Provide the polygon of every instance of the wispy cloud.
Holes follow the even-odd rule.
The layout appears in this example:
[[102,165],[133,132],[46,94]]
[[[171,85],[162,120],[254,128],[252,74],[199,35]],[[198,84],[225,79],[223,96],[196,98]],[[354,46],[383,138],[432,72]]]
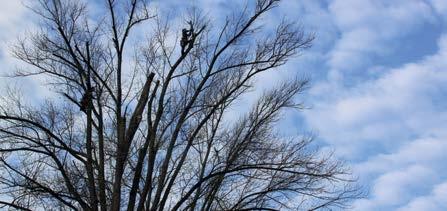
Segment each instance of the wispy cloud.
[[[442,184],[447,181],[447,169],[442,164],[447,158],[445,152],[447,145],[447,137],[445,131],[447,119],[447,103],[444,99],[447,93],[447,64],[445,60],[447,53],[447,35],[439,36],[438,40],[427,40],[411,37],[410,34],[439,33],[435,31],[426,31],[427,25],[438,26],[444,25],[445,18],[442,13],[447,7],[440,1],[333,1],[327,8],[340,35],[332,45],[327,62],[329,68],[325,80],[318,81],[311,91],[314,108],[304,113],[308,127],[317,129],[321,138],[332,147],[336,148],[339,155],[344,157],[354,163],[354,172],[358,174],[363,184],[370,188],[370,197],[355,202],[355,210],[395,210],[399,208],[403,210],[443,210],[439,203],[439,195],[442,191]],[[437,41],[437,50],[431,54],[420,54],[417,60],[411,60],[405,44],[417,41],[419,46],[428,46]],[[388,66],[383,60],[406,61]]]

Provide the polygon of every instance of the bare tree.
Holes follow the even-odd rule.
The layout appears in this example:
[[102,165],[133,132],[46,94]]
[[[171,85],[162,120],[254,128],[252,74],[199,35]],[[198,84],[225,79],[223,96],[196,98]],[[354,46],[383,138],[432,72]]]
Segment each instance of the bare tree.
[[[307,87],[308,80],[292,79],[263,94],[248,113],[230,122],[231,109],[245,93],[253,89],[255,77],[266,71],[273,71],[298,53],[310,46],[313,36],[307,34],[296,24],[284,21],[274,27],[264,27],[261,18],[278,4],[279,0],[259,0],[213,25],[211,20],[196,10],[187,14],[181,31],[171,22],[153,13],[145,0],[103,1],[104,17],[91,17],[83,0],[38,0],[37,4],[29,7],[43,19],[41,29],[16,44],[13,53],[18,59],[31,65],[29,70],[17,70],[15,77],[45,75],[47,82],[60,97],[36,106],[26,105],[17,92],[3,97],[0,109],[0,169],[1,205],[16,209],[101,210],[270,210],[297,209],[312,210],[322,208],[343,207],[358,194],[347,168],[331,156],[310,147],[312,137],[285,139],[273,130],[284,108],[302,109],[302,105],[293,98]],[[141,35],[141,29],[151,30],[145,39]],[[139,27],[139,36],[132,36]]]

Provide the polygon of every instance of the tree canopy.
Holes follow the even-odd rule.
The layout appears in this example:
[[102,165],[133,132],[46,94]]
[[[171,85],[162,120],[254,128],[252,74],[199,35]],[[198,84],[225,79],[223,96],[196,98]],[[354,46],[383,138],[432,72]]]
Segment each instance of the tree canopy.
[[[216,21],[196,9],[191,9],[180,24],[155,12],[146,0],[103,0],[103,16],[92,16],[87,2],[76,0],[39,0],[30,7],[42,20],[39,30],[18,41],[13,50],[14,57],[28,64],[30,68],[19,70],[13,76],[20,77],[43,75],[51,88],[60,97],[49,99],[37,106],[26,104],[17,91],[3,97],[0,109],[0,169],[1,205],[24,210],[44,209],[77,210],[308,210],[346,206],[350,199],[358,196],[358,191],[347,168],[331,155],[310,147],[313,137],[303,135],[285,139],[274,128],[284,109],[302,109],[302,105],[294,98],[308,87],[308,79],[291,78],[264,92],[248,112],[231,121],[227,117],[234,114],[231,109],[248,92],[256,88],[254,81],[263,72],[276,71],[290,59],[310,47],[314,37],[297,24],[285,20],[274,26],[265,27],[262,17],[279,4],[279,0],[260,0],[247,2],[247,7],[233,12],[223,20]],[[141,28],[150,32],[142,35]]]

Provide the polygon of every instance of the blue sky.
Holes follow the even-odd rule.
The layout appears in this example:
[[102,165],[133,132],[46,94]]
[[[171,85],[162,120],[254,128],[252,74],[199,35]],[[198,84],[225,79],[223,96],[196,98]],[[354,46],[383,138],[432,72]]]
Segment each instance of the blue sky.
[[[258,79],[258,84],[266,87],[293,75],[300,74],[312,78],[312,86],[302,100],[311,108],[297,114],[285,115],[285,121],[278,126],[289,135],[310,130],[318,135],[318,142],[328,150],[332,150],[349,164],[364,186],[370,189],[368,198],[354,201],[354,210],[364,211],[373,210],[447,210],[447,136],[447,0],[285,0],[265,19],[266,23],[280,21],[281,15],[302,23],[305,29],[316,34],[316,39],[312,48],[290,62],[279,72],[267,73]],[[26,31],[35,27],[29,13],[19,1],[1,0],[0,15],[0,74],[6,73],[21,65],[9,55],[7,46]],[[225,8],[235,8],[234,1],[216,0],[197,0],[181,4],[200,7],[209,12],[209,16],[216,19],[225,15]],[[34,92],[30,97],[45,96],[51,92],[46,88],[38,86],[40,78],[21,80],[22,89]],[[180,0],[154,2],[161,8],[173,8],[179,10]],[[4,91],[5,78],[0,78],[0,90]]]

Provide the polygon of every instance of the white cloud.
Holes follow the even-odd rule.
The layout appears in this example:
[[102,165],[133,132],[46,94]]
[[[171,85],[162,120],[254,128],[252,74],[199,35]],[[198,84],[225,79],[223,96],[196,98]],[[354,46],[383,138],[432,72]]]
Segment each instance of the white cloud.
[[11,48],[18,38],[26,38],[26,34],[34,31],[37,27],[36,22],[38,15],[25,6],[36,2],[29,0],[16,0],[12,1],[2,1],[0,8],[0,89],[0,95],[6,93],[6,87],[9,86],[22,90],[28,100],[32,101],[35,100],[40,100],[46,97],[53,96],[55,95],[47,87],[42,85],[46,82],[45,76],[35,76],[23,78],[17,78],[13,79],[3,77],[6,75],[10,75],[18,68],[32,68],[12,56]]
[[432,184],[436,179],[436,172],[423,166],[415,165],[404,169],[391,171],[382,175],[375,180],[373,189],[371,194],[370,199],[366,199],[358,200],[354,205],[354,210],[364,211],[383,210],[409,201],[413,196],[414,192],[423,190],[427,183]]
[[[24,7],[21,5],[20,1],[3,1],[0,10],[0,59],[8,55],[6,49],[8,41],[16,38],[17,32],[17,24],[21,24],[23,16],[24,11]],[[1,69],[0,72],[1,74]]]
[[333,16],[335,22],[341,32],[340,39],[331,53],[331,59],[328,61],[333,71],[362,70],[358,68],[364,67],[364,64],[370,64],[374,59],[374,55],[385,54],[392,52],[393,40],[406,35],[414,28],[428,22],[433,22],[435,19],[431,12],[430,5],[423,1],[413,0],[400,0],[396,1],[378,0],[338,0],[330,3],[329,10]]
[[[315,101],[313,109],[306,112],[305,117],[309,126],[318,130],[321,138],[335,148],[340,155],[356,163],[353,168],[355,173],[359,175],[362,183],[371,186],[371,195],[367,198],[355,202],[355,210],[394,210],[400,207],[403,210],[446,210],[439,203],[443,185],[437,185],[447,180],[447,168],[443,166],[447,156],[447,135],[445,131],[447,119],[447,103],[445,99],[447,92],[447,33],[438,40],[438,52],[419,61],[413,61],[395,68],[373,66],[367,62],[375,61],[377,56],[388,56],[387,52],[398,51],[391,43],[418,28],[421,23],[433,21],[430,7],[421,1],[411,1],[407,4],[399,4],[397,0],[385,4],[378,1],[336,1],[330,7],[341,33],[340,40],[334,44],[329,65],[332,69],[328,74],[328,80],[319,83],[310,91]],[[367,75],[367,71],[361,72],[363,78],[353,81],[347,80],[354,71],[360,72],[365,69],[379,69],[379,73],[373,77]]]
[[[381,207],[381,211],[385,207],[417,203],[422,206],[418,201],[421,201],[419,195],[434,187],[435,188],[438,183],[447,178],[447,167],[445,167],[444,162],[447,158],[447,135],[442,137],[419,139],[404,145],[397,152],[377,155],[365,162],[359,163],[353,167],[363,181],[370,179],[374,180],[372,184],[372,191],[370,198],[357,201],[354,206],[358,210],[376,210]],[[425,209],[418,210],[432,210],[427,203],[423,203],[427,205]]]
[[444,182],[434,187],[432,193],[426,196],[423,196],[416,198],[406,205],[398,209],[398,211],[421,211],[425,210],[436,211],[440,211],[447,210],[447,203],[446,205],[447,197],[447,182]]
[[443,0],[430,0],[431,4],[433,8],[439,16],[440,16],[447,20],[447,1]]
[[[447,92],[447,70],[447,64],[443,59],[447,52],[447,37],[443,37],[439,42],[440,49],[438,54],[427,58],[418,63],[411,63],[398,68],[388,70],[377,79],[371,79],[349,88],[332,83],[319,85],[311,93],[321,99],[316,102],[313,109],[304,113],[310,126],[318,129],[322,138],[333,144],[342,148],[342,153],[361,156],[366,151],[372,148],[367,144],[374,144],[374,147],[384,147],[391,151],[399,143],[417,136],[424,136],[436,133],[447,119],[447,113],[444,108],[446,103],[440,100]],[[361,147],[365,148],[359,151]]]
[[[21,17],[23,14],[25,9],[21,3],[21,1],[2,1],[2,5],[0,8],[0,27],[3,29],[11,29],[15,28],[15,24],[16,24],[21,21]],[[2,35],[6,35],[6,31],[1,30],[3,31]]]
[[447,136],[441,136],[439,137],[434,137],[418,139],[410,142],[400,147],[400,149],[396,152],[388,154],[379,154],[365,162],[357,164],[355,168],[357,172],[363,175],[373,174],[379,172],[391,171],[402,166],[415,165],[417,164],[439,169],[444,165],[440,165],[443,160],[447,159],[447,155],[445,153],[447,150]]

